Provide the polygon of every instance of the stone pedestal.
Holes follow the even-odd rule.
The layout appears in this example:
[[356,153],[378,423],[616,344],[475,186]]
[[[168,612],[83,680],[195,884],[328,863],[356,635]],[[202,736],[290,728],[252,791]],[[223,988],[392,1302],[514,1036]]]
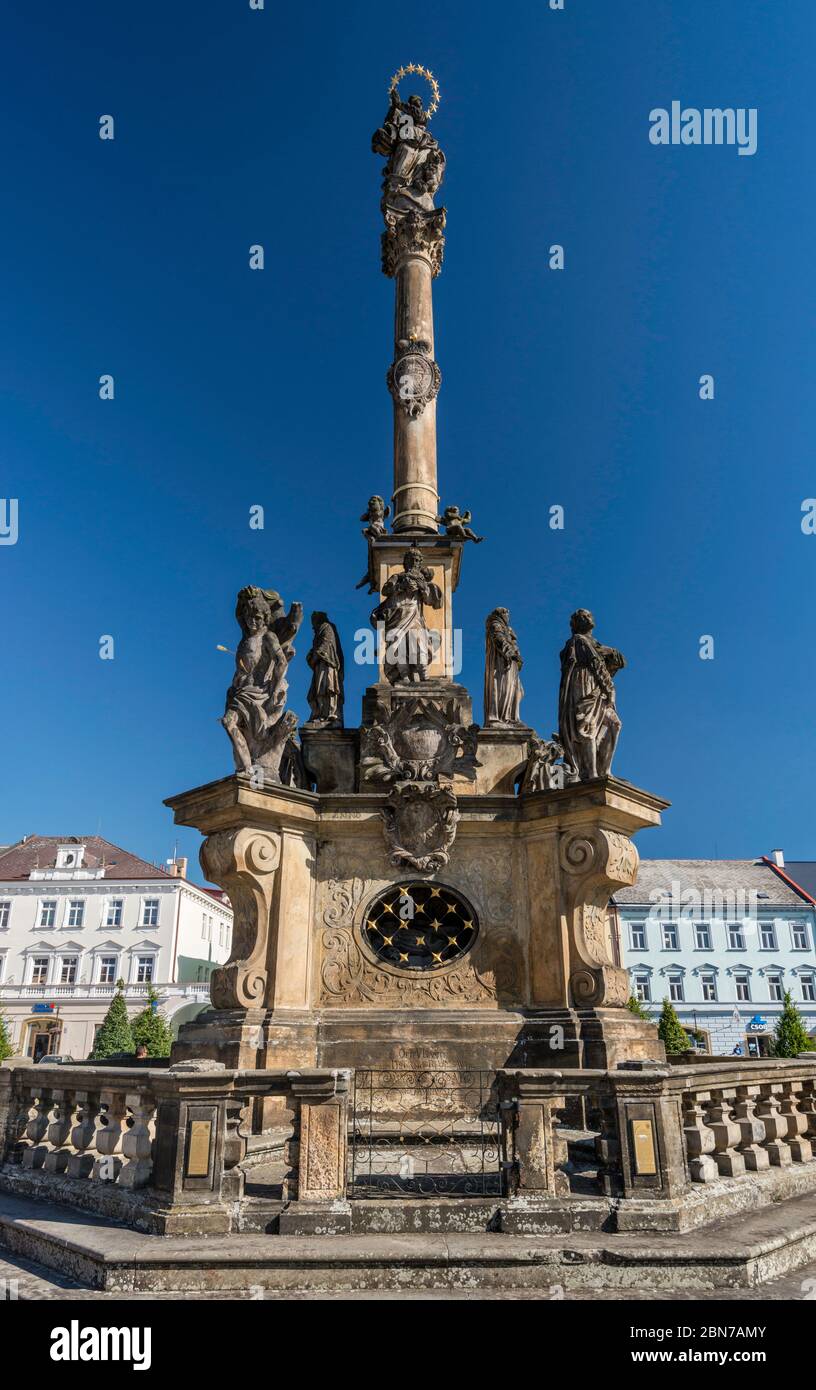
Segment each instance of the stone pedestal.
[[[237,775],[170,799],[178,822],[196,826],[208,837],[200,853],[205,874],[229,893],[235,912],[232,959],[212,976],[213,1010],[182,1029],[174,1057],[212,1057],[236,1067],[499,1067],[503,1065],[613,1068],[625,1061],[660,1061],[664,1055],[654,1027],[626,1011],[628,976],[617,957],[608,905],[612,892],[636,878],[638,858],[629,834],[658,821],[664,802],[615,778],[529,795],[459,794],[456,836],[445,868],[418,877],[452,887],[471,905],[479,928],[472,950],[438,969],[408,972],[375,956],[363,930],[368,906],[387,886],[406,883],[415,872],[393,867],[382,825],[387,790],[319,795],[281,787],[253,788],[248,778]],[[516,759],[522,730],[495,745]]]
[[356,729],[322,728],[307,724],[302,726],[300,732],[304,762],[309,773],[315,778],[318,793],[354,792],[356,784],[356,767],[358,752],[358,733]]

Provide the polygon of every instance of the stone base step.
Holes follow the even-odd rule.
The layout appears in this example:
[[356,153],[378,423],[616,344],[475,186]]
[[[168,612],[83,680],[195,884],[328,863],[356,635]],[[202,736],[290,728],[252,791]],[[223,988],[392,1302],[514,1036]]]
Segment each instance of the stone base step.
[[239,1291],[261,1299],[268,1290],[284,1296],[324,1296],[394,1290],[513,1292],[558,1297],[589,1289],[706,1296],[709,1290],[750,1290],[816,1261],[816,1196],[808,1195],[688,1234],[666,1236],[581,1232],[545,1237],[482,1233],[437,1233],[291,1237],[256,1234],[178,1238],[142,1235],[113,1222],[3,1193],[0,1197],[0,1244],[14,1256],[36,1262],[91,1290],[161,1296],[183,1292],[199,1297],[214,1293],[227,1297]]

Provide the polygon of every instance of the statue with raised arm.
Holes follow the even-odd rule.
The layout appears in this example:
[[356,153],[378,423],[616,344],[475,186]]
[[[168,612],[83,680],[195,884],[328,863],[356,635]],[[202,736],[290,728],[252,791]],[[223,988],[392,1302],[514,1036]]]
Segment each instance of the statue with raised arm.
[[313,643],[306,659],[312,671],[312,680],[306,697],[311,711],[310,723],[314,727],[342,727],[344,696],[344,666],[342,648],[337,630],[325,612],[317,611],[312,614]]
[[424,607],[441,608],[443,601],[442,590],[433,580],[432,570],[423,564],[423,553],[413,545],[403,556],[403,569],[386,580],[382,590],[383,600],[371,613],[371,624],[379,630],[381,624],[385,643],[384,673],[389,683],[417,683],[426,680],[427,669],[437,652],[437,635],[429,631],[424,615]]
[[579,782],[608,776],[622,724],[617,713],[613,677],[626,663],[618,650],[601,645],[593,636],[594,617],[587,609],[580,609],[572,614],[570,621],[572,635],[560,654],[561,678],[559,697],[559,737],[564,749],[565,762],[570,764]]
[[524,693],[520,678],[520,671],[523,664],[516,636],[509,623],[509,609],[496,607],[486,618],[486,647],[484,709],[484,725],[514,726],[520,724],[520,704]]
[[[443,179],[445,164],[445,156],[427,128],[433,110],[426,110],[420,97],[414,94],[403,102],[395,80],[390,91],[390,105],[383,124],[372,136],[372,152],[386,158],[387,162],[384,170],[382,208],[384,215],[412,213],[425,214],[434,212],[434,197]],[[436,95],[434,102],[438,99],[438,88],[432,78]],[[425,76],[424,70],[414,68]]]
[[292,643],[302,620],[302,604],[293,603],[287,615],[278,592],[248,585],[238,593],[235,616],[243,633],[236,652],[235,676],[227,693],[225,711],[221,721],[231,741],[236,769],[241,772],[262,774],[265,781],[279,782],[281,758],[297,723],[296,715],[285,710],[288,668],[294,654]]

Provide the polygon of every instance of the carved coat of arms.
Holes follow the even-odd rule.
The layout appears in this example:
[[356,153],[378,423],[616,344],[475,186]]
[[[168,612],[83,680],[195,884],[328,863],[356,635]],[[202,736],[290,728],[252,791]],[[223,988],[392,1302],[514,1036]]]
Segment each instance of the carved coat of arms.
[[394,865],[412,867],[420,871],[433,872],[448,863],[450,848],[454,840],[459,816],[456,797],[450,789],[430,782],[408,782],[399,782],[393,789],[382,811],[386,840],[391,850],[391,860]]

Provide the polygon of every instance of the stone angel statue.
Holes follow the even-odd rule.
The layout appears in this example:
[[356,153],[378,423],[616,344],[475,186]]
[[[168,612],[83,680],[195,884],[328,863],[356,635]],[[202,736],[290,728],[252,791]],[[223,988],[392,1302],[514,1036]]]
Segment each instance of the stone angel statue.
[[231,740],[236,769],[248,773],[262,773],[265,781],[280,782],[281,759],[297,724],[296,715],[285,710],[288,668],[294,654],[292,643],[302,621],[302,605],[294,602],[286,615],[282,599],[276,591],[247,586],[237,595],[236,616],[242,635],[236,651],[235,675],[226,697],[225,711],[221,722]]

